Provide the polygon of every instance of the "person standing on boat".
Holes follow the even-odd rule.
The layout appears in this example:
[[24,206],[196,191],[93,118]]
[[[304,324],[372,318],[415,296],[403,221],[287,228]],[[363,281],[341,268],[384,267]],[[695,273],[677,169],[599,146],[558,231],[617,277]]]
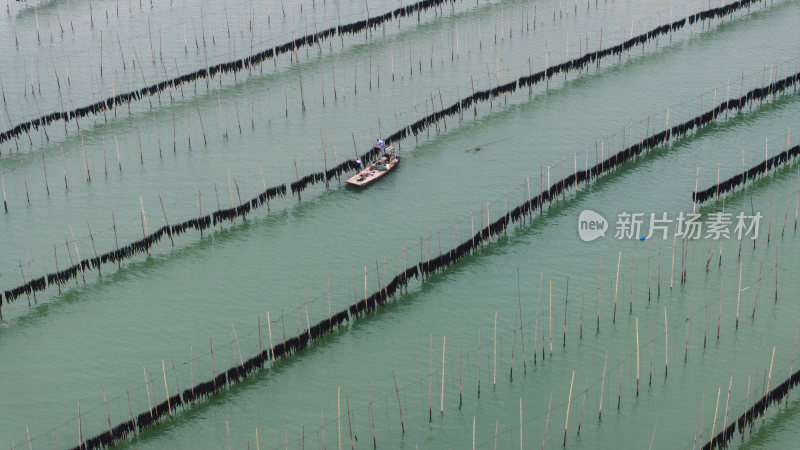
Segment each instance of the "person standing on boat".
[[384,149],[386,145],[384,141],[382,139],[378,139],[376,142],[376,146],[381,149]]
[[355,163],[357,171],[358,172],[360,172],[361,171],[363,167],[362,163],[360,159],[356,159]]

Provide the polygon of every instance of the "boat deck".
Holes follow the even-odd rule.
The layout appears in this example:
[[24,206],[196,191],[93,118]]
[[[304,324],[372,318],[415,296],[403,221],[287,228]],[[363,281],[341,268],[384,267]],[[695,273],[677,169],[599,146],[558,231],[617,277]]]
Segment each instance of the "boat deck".
[[390,146],[386,148],[386,153],[380,158],[361,171],[346,179],[345,182],[352,185],[361,187],[369,185],[395,168],[400,163],[400,158],[393,153],[393,148]]

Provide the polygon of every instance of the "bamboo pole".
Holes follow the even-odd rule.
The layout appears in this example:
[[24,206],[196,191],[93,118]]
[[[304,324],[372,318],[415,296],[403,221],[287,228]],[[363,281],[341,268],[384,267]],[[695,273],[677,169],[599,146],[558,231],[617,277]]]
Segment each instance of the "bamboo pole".
[[149,412],[152,420],[153,416],[153,409],[148,382],[147,378],[147,374],[146,370],[143,365],[143,374],[145,379],[145,383],[148,400],[149,408]]
[[542,449],[544,449],[546,440],[547,431],[549,423],[550,414],[552,402],[552,393],[551,391],[548,406],[548,412],[545,427],[542,444]]
[[552,346],[552,280],[549,280],[549,306],[548,315],[549,337],[549,350],[550,350],[549,354],[552,358],[553,347]]
[[444,396],[444,389],[445,367],[445,360],[446,340],[446,336],[443,336],[443,340],[442,363],[442,371],[441,392],[440,413],[443,414]]
[[543,276],[543,272],[540,272],[540,284],[537,299],[537,306],[535,320],[534,343],[534,364],[538,363],[537,362],[536,340],[538,336],[538,330],[539,310],[541,295]]
[[566,337],[567,315],[568,298],[569,280],[569,276],[567,276],[566,286],[565,305],[564,323],[563,334],[563,343],[562,348],[565,348],[566,341]]
[[369,380],[368,382],[368,393],[370,417],[370,421],[371,425],[373,442],[373,447],[376,448],[376,440],[374,420],[373,410],[371,398],[371,390]]
[[432,422],[432,333],[430,336],[429,366],[429,422]]
[[349,435],[350,435],[351,450],[354,450],[354,445],[352,429],[351,418],[349,404],[349,394],[346,394],[346,403],[348,422]]
[[620,374],[619,382],[618,401],[618,410],[620,409],[621,403],[622,380],[623,371],[624,357],[624,351],[621,351],[621,355]]
[[172,413],[170,398],[168,390],[167,381],[165,371],[165,364],[163,359],[162,361],[162,370],[165,388],[165,392],[167,400],[168,406],[168,412],[171,417]]
[[461,344],[459,341],[459,409],[461,408],[462,404],[462,390],[461,369]]
[[497,352],[497,312],[495,312],[494,323],[494,334],[493,343],[494,347],[493,368],[493,389],[496,388],[496,384]]
[[667,376],[668,368],[668,353],[669,355],[668,346],[668,333],[667,310],[665,305],[664,309],[665,313],[665,377]]
[[569,415],[571,403],[571,399],[572,391],[574,380],[575,370],[573,369],[570,386],[566,416],[565,425],[565,429],[563,442],[563,446],[566,446],[567,431],[568,429]]
[[[0,186],[2,186],[2,190],[4,207],[6,214],[8,211],[8,209],[6,195],[4,182],[4,178],[2,174],[2,170],[0,170]],[[65,179],[66,181],[66,176]]]
[[640,377],[640,351],[639,338],[638,315],[635,319],[636,337],[636,355],[637,359],[636,372],[636,396],[638,397],[639,393]]
[[604,385],[606,369],[608,353],[608,350],[606,350],[605,355],[603,372],[601,386],[601,392],[600,397],[599,408],[598,419],[601,420],[602,418],[603,392],[604,394]]
[[615,290],[615,295],[613,309],[612,323],[615,323],[616,310],[618,293],[619,281],[619,275],[621,259],[621,255],[622,251],[620,250],[618,258],[618,262],[616,275]]
[[477,390],[477,395],[479,399],[480,397],[480,377],[481,361],[480,357],[481,345],[481,329],[479,326],[478,333],[479,337],[478,341],[478,359]]
[[685,353],[685,355],[684,360],[685,364],[688,359],[688,346],[690,330],[691,320],[691,316],[690,312],[686,322],[687,324],[687,332],[686,336]]
[[716,404],[714,417],[712,425],[711,436],[710,447],[712,448],[714,447],[715,431],[716,420],[718,411],[719,401],[720,396],[721,392],[721,388],[719,386],[718,389],[718,395]]
[[600,256],[600,261],[598,273],[598,277],[597,300],[597,314],[596,329],[596,333],[599,334],[600,314],[600,297],[602,285],[602,253]]
[[80,412],[80,402],[79,399],[77,403],[78,409],[78,419],[79,439],[79,448],[82,449],[84,448],[84,443],[82,433],[81,413]]
[[395,373],[393,369],[392,372],[398,403],[398,405],[400,413],[401,429],[403,434],[404,434],[404,425],[402,413],[402,408],[399,396],[399,391],[397,387],[397,385]]

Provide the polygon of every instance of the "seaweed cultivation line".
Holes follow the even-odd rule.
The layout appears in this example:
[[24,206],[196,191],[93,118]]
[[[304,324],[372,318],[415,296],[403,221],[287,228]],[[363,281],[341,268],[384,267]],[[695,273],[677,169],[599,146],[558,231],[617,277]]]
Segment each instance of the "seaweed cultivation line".
[[746,170],[704,190],[700,191],[696,191],[692,193],[692,200],[698,203],[702,203],[712,198],[733,190],[739,186],[744,186],[746,181],[755,179],[758,175],[766,173],[771,169],[782,164],[788,164],[792,158],[796,158],[800,153],[800,146],[796,145],[776,155]]
[[[714,8],[699,12],[688,17],[657,27],[633,37],[617,45],[593,52],[588,52],[581,56],[530,75],[521,77],[517,80],[482,91],[473,91],[472,95],[459,100],[448,107],[433,112],[419,120],[403,128],[384,139],[387,144],[401,141],[411,134],[416,135],[442,120],[476,107],[477,103],[491,100],[505,94],[513,93],[518,89],[526,86],[531,87],[561,73],[565,74],[572,70],[581,70],[605,57],[619,55],[635,46],[642,45],[653,39],[684,27],[686,23],[692,24],[698,21],[722,17],[750,5],[755,0],[742,0],[722,7]],[[291,184],[292,193],[300,193],[307,187],[318,182],[327,181],[341,172],[339,168],[332,169],[308,175]],[[371,162],[380,154],[380,149],[373,149],[360,157],[367,164]],[[736,105],[734,100],[724,107],[723,111]],[[719,112],[711,111],[710,115],[716,116]]]
[[[561,73],[567,73],[571,70],[581,70],[600,59],[614,55],[621,55],[623,51],[684,27],[687,21],[692,24],[698,21],[721,17],[749,5],[754,0],[744,0],[724,6],[702,11],[685,18],[652,29],[615,46],[594,52],[589,52],[580,57],[573,59],[511,82],[482,91],[473,91],[473,95],[466,97],[447,107],[434,112],[385,138],[387,144],[404,140],[411,133],[417,135],[432,125],[476,106],[478,102],[484,102],[505,94],[512,93],[524,86],[530,87]],[[299,196],[307,187],[320,182],[328,183],[335,177],[340,177],[344,171],[355,169],[355,161],[347,160],[333,168],[306,175],[290,184],[291,192]],[[376,159],[381,153],[381,149],[373,148],[360,156],[361,160],[368,164]],[[0,143],[4,135],[0,134]]]
[[[706,113],[668,130],[655,134],[607,158],[590,169],[578,172],[554,183],[538,195],[526,201],[490,224],[487,214],[487,225],[478,232],[459,245],[437,256],[408,267],[374,292],[344,309],[323,319],[296,336],[260,352],[245,362],[240,359],[240,363],[217,375],[212,373],[212,379],[197,384],[132,418],[79,444],[76,448],[99,448],[110,445],[136,430],[143,431],[165,417],[172,415],[172,405],[183,405],[218,394],[221,388],[243,380],[250,374],[264,367],[264,362],[278,360],[304,349],[312,341],[334,330],[346,321],[355,320],[383,305],[414,277],[427,276],[445,268],[479,249],[482,243],[505,231],[509,223],[519,221],[523,215],[531,213],[566,190],[581,182],[596,178],[642,152],[662,144],[670,133],[681,136],[695,127],[699,128],[711,122],[701,120]],[[755,407],[764,407],[769,399],[778,400],[788,391],[788,381],[769,393],[768,400],[757,403]],[[792,80],[800,79],[800,72],[787,79]],[[800,381],[800,374],[792,378]]]
[[[455,262],[475,249],[477,244],[505,230],[510,222],[515,222],[579,183],[587,182],[628,161],[645,151],[664,144],[672,137],[679,137],[710,124],[719,114],[731,109],[742,109],[748,103],[779,93],[800,82],[800,71],[762,88],[757,88],[736,99],[731,99],[696,117],[648,137],[618,152],[582,171],[578,171],[556,182],[536,196],[524,202],[493,223],[488,225],[472,238],[450,251],[426,262],[419,269],[426,275]],[[118,261],[146,251],[166,235],[178,234],[192,228],[201,231],[224,220],[233,220],[239,216],[243,216],[277,196],[286,196],[286,185],[280,185],[266,190],[251,200],[238,206],[219,210],[209,215],[192,219],[170,227],[164,226],[154,233],[123,248],[108,252],[99,257],[86,259],[62,271],[58,270],[45,276],[36,278],[18,287],[5,291],[6,304],[22,295],[44,290],[47,286],[63,284],[89,268],[99,268],[102,263]],[[331,177],[352,166],[353,162],[349,160],[325,173],[308,175],[291,185],[292,192],[299,194],[305,186],[327,176]],[[362,160],[371,160],[383,150],[374,147],[362,156]],[[409,128],[405,128],[390,137],[399,140]]]
[[[373,28],[395,17],[401,17],[437,6],[447,0],[425,0],[375,17],[348,24],[330,28],[314,34],[306,35],[300,38],[241,59],[211,66],[133,91],[99,101],[91,105],[64,112],[56,112],[21,123],[0,134],[0,143],[58,120],[70,121],[74,118],[102,112],[111,109],[117,104],[128,103],[201,78],[209,78],[220,72],[237,72],[280,54],[294,51],[298,45],[313,45],[336,34],[357,33],[368,28]],[[705,10],[668,24],[660,26],[638,35],[618,45],[594,52],[588,52],[580,57],[546,69],[540,72],[492,89],[476,93],[442,111],[436,112],[421,120],[425,125],[429,125],[432,116],[436,116],[436,123],[441,117],[451,116],[468,107],[475,101],[484,101],[502,94],[514,92],[518,86],[530,86],[559,73],[565,73],[572,69],[582,69],[590,63],[611,55],[620,55],[623,51],[684,27],[686,23],[692,24],[698,21],[719,18],[731,14],[756,2],[756,0],[741,0],[724,6]],[[408,131],[395,133],[395,139],[400,133],[404,138]],[[309,180],[297,185],[305,187]]]
[[194,229],[201,232],[210,227],[227,220],[232,221],[239,217],[245,217],[251,210],[259,207],[277,197],[282,197],[286,195],[286,185],[280,185],[266,189],[248,201],[234,207],[217,210],[210,214],[186,220],[173,226],[166,225],[136,241],[125,246],[94,257],[85,259],[63,270],[58,270],[56,258],[56,271],[32,280],[19,287],[5,291],[6,303],[10,303],[22,295],[29,295],[35,292],[42,291],[48,286],[56,285],[60,286],[77,277],[86,270],[95,269],[99,270],[102,264],[111,263],[118,263],[123,260],[144,252],[149,252],[150,248],[165,236],[171,238],[184,233],[190,229]]
[[721,431],[702,447],[703,450],[711,450],[715,448],[722,448],[727,447],[727,443],[733,438],[734,432],[738,429],[739,433],[743,434],[748,425],[752,426],[758,416],[762,416],[768,407],[774,403],[778,403],[785,397],[790,394],[790,390],[800,383],[800,369],[790,375],[791,376],[766,394],[756,402],[735,421]]
[[74,448],[79,449],[98,449],[112,445],[136,430],[142,431],[155,424],[161,419],[173,415],[173,409],[180,405],[185,406],[198,400],[211,397],[219,393],[221,388],[246,379],[249,374],[264,368],[264,363],[271,360],[276,361],[298,352],[305,348],[314,340],[334,331],[346,321],[353,320],[379,305],[385,304],[397,291],[407,284],[411,277],[418,277],[418,266],[411,266],[377,291],[363,300],[308,327],[304,332],[260,352],[255,356],[232,367],[217,375],[212,373],[212,379],[197,384],[168,398],[163,402],[142,413],[123,422],[112,428],[82,442]]
[[[219,73],[232,73],[241,71],[279,55],[295,51],[298,47],[311,46],[338,35],[355,34],[377,27],[385,22],[415,14],[419,15],[423,11],[433,8],[452,0],[423,0],[416,3],[401,7],[383,14],[347,24],[335,26],[313,34],[308,34],[285,43],[239,59],[210,66],[132,91],[107,98],[90,105],[77,108],[69,111],[55,112],[18,124],[0,134],[0,143],[47,125],[59,120],[67,121],[113,109],[116,105],[131,102],[149,96],[155,95],[169,88],[173,88],[203,78],[209,80]],[[741,0],[749,4],[754,0]]]

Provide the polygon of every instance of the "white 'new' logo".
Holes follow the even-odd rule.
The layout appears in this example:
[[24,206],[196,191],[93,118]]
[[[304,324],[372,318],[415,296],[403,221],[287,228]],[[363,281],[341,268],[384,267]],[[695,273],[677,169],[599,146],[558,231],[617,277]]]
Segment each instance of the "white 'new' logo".
[[581,240],[587,242],[592,241],[602,236],[605,236],[606,231],[608,228],[608,223],[605,218],[596,212],[589,210],[583,210],[579,216],[578,225],[578,230]]

